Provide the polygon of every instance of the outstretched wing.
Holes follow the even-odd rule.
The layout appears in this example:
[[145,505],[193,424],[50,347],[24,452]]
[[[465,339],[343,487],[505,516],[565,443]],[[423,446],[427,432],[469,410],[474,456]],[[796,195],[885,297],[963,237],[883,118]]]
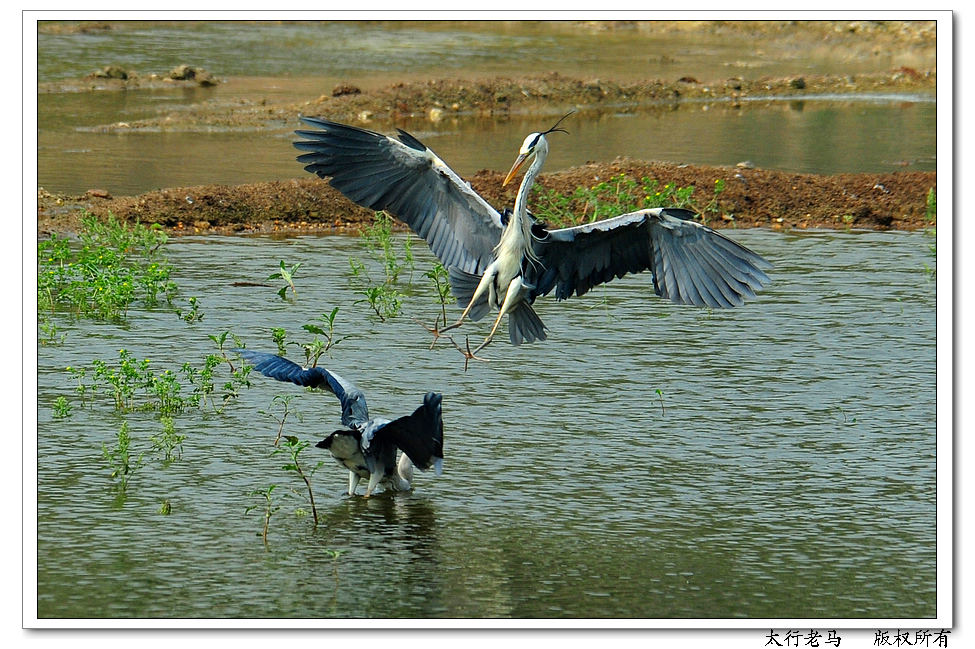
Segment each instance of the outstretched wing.
[[403,221],[419,236],[424,239],[446,268],[455,266],[469,273],[480,275],[492,261],[493,250],[500,238],[502,227],[499,213],[490,205],[428,148],[405,131],[399,130],[399,140],[371,131],[318,118],[300,117],[301,121],[320,130],[300,130],[295,133],[305,139],[294,143],[295,148],[308,152],[297,157],[306,170],[323,178],[331,177],[329,183],[356,204],[375,210],[384,210]]
[[654,208],[626,214],[594,223],[548,231],[544,237],[534,241],[534,250],[544,266],[535,279],[537,295],[545,295],[554,288],[557,300],[583,295],[593,287],[629,273],[651,270],[656,294],[679,304],[724,308],[740,306],[771,281],[764,271],[772,265],[759,255],[714,230],[693,221],[694,212],[676,208]]
[[342,407],[342,422],[345,426],[358,428],[370,419],[364,393],[355,386],[338,375],[320,367],[304,368],[285,358],[273,354],[253,351],[245,349],[233,349],[244,359],[252,364],[254,368],[266,376],[282,381],[294,383],[301,386],[326,389],[336,395]]
[[423,470],[433,467],[438,475],[441,474],[443,461],[443,429],[441,405],[442,394],[430,392],[425,395],[423,404],[410,415],[393,420],[375,432],[373,438],[393,443],[407,455],[415,466]]

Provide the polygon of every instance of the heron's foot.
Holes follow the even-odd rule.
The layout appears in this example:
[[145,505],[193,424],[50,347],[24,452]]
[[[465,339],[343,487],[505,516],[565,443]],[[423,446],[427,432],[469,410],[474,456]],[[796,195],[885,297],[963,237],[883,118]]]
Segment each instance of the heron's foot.
[[472,352],[470,348],[469,338],[465,336],[465,346],[463,347],[457,344],[452,337],[448,336],[448,338],[454,346],[465,358],[465,373],[468,369],[470,360],[476,360],[484,362],[489,362],[489,359],[485,359],[478,356],[475,354],[485,345],[482,345]]
[[437,316],[437,318],[432,326],[428,326],[418,319],[413,317],[414,321],[433,335],[433,339],[429,348],[432,350],[435,346],[443,331],[439,328],[440,316]]
[[414,318],[414,321],[421,325],[424,328],[433,335],[433,339],[430,345],[429,349],[433,349],[439,339],[445,332],[455,328],[461,324],[460,321],[443,328],[439,328],[440,320],[439,314],[433,325],[429,326]]

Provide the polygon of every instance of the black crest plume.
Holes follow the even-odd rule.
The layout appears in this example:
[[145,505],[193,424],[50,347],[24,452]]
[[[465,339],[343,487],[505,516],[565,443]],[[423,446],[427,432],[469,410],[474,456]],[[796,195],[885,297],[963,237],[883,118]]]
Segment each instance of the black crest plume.
[[547,130],[539,134],[543,135],[548,134],[554,132],[561,132],[566,134],[570,134],[567,130],[557,127],[562,121],[575,112],[576,111],[572,110],[560,118],[552,127]]

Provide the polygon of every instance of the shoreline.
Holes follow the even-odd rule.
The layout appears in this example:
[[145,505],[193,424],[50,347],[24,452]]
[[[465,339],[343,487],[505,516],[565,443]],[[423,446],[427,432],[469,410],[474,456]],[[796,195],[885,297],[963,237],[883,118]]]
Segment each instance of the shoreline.
[[[608,163],[595,163],[539,175],[538,186],[570,196],[577,186],[588,187],[622,173],[636,179],[647,177],[682,187],[695,186],[694,201],[700,207],[708,202],[716,180],[723,180],[725,188],[717,198],[718,214],[706,223],[713,228],[829,229],[918,230],[937,226],[926,213],[928,191],[937,191],[937,173],[917,171],[826,175],[790,173],[743,166],[718,167],[618,159]],[[55,195],[38,188],[37,235],[77,232],[83,210],[103,218],[110,213],[122,221],[162,225],[170,234],[307,233],[354,233],[373,221],[373,211],[356,206],[320,178],[310,176],[289,180],[237,185],[207,185],[162,189],[135,196],[112,197],[107,191],[93,189],[80,196]],[[467,179],[476,191],[498,209],[514,204],[515,187],[501,188],[503,172],[483,169]]]

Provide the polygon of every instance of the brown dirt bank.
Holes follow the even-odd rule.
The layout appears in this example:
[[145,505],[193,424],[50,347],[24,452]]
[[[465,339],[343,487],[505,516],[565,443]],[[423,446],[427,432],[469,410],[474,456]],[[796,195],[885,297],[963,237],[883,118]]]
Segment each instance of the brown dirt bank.
[[[577,186],[589,186],[623,172],[637,179],[645,177],[697,188],[694,198],[704,204],[710,199],[716,179],[726,181],[718,203],[722,216],[709,222],[714,227],[849,228],[913,230],[936,225],[924,219],[927,192],[936,188],[936,172],[909,171],[877,174],[810,175],[741,167],[708,167],[619,159],[610,163],[592,164],[540,176],[539,185],[570,195]],[[42,188],[38,190],[38,234],[76,231],[81,209],[103,217],[110,212],[122,220],[161,224],[174,234],[257,232],[291,233],[353,231],[372,220],[372,212],[354,205],[320,179],[309,177],[293,180],[234,186],[211,185],[165,189],[131,197],[114,197],[95,189],[81,196],[52,195]],[[516,187],[500,188],[504,173],[484,169],[468,179],[476,190],[496,207],[512,205]]]

